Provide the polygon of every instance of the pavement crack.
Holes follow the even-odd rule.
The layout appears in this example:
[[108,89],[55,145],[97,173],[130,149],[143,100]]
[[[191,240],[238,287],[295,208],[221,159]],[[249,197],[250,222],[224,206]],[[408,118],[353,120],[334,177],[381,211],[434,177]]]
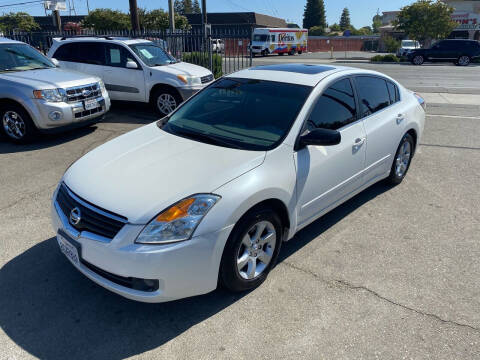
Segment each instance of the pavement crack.
[[55,184],[43,188],[35,192],[29,194],[20,198],[19,198],[15,201],[1,208],[0,207],[0,212],[9,209],[13,207],[19,203],[30,198],[32,198],[46,191],[54,189],[59,184]]
[[313,272],[307,269],[302,268],[288,262],[284,261],[280,264],[284,264],[287,266],[294,269],[305,273],[314,277],[318,280],[323,282],[329,284],[333,283],[352,290],[357,290],[366,292],[372,295],[381,300],[393,305],[426,317],[428,317],[443,323],[446,324],[467,328],[476,332],[480,332],[480,328],[467,324],[445,319],[435,314],[422,311],[406,305],[400,303],[388,298],[369,288],[365,286],[361,285],[356,285],[352,284],[345,280],[338,279],[334,279],[328,280]]

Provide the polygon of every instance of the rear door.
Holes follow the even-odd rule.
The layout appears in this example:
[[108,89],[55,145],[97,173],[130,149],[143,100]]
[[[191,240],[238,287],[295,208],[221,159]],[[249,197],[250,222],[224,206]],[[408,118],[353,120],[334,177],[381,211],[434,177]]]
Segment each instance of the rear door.
[[90,75],[94,75],[103,78],[102,73],[103,66],[105,62],[105,56],[103,47],[101,42],[75,41],[60,46],[53,56],[53,57],[58,59],[61,67],[79,71]]
[[355,84],[360,104],[360,116],[363,121],[366,133],[368,144],[366,152],[366,162],[365,181],[368,182],[385,175],[389,172],[400,138],[403,134],[406,115],[402,106],[399,89],[396,84],[387,79],[377,76],[363,76],[355,76]]

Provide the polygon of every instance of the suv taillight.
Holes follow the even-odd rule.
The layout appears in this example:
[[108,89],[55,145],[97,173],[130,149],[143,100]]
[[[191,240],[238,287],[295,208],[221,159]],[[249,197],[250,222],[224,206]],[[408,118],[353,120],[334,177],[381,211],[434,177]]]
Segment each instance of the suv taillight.
[[426,112],[426,103],[423,97],[416,93],[414,93],[414,95],[417,99],[419,103]]

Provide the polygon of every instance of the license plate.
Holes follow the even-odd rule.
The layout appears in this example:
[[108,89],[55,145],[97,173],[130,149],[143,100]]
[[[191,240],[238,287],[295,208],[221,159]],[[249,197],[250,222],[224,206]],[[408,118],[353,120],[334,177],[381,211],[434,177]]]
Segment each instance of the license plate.
[[84,100],[84,106],[85,110],[89,110],[96,109],[98,106],[98,101],[95,99]]
[[63,236],[61,234],[57,234],[57,241],[59,245],[61,251],[74,265],[78,266],[80,262],[79,260],[79,256],[77,248],[73,245]]

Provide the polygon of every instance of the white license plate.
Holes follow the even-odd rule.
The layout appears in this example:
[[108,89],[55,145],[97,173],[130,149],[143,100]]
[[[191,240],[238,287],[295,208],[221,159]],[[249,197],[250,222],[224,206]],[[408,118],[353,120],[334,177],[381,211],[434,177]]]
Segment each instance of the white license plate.
[[57,241],[59,245],[61,251],[73,264],[78,266],[80,262],[78,253],[77,248],[70,243],[67,239],[60,234],[57,234]]
[[95,99],[88,99],[90,100],[85,100],[84,103],[85,110],[89,110],[96,109],[98,106],[98,101]]

